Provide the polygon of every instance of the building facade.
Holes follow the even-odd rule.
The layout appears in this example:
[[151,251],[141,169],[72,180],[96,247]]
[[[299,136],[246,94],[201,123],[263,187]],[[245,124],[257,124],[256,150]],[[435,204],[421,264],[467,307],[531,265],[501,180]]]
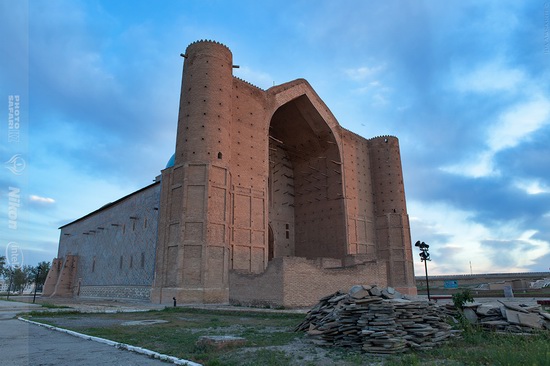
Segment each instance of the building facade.
[[[143,296],[154,302],[170,303],[174,297],[180,302],[262,304],[290,306],[307,306],[326,294],[359,283],[389,285],[405,293],[416,294],[408,217],[406,207],[399,144],[397,137],[387,136],[365,139],[341,127],[335,118],[307,81],[300,79],[263,90],[233,76],[232,53],[226,46],[213,41],[201,41],[190,44],[185,52],[175,155],[172,162],[161,174],[160,183],[146,188],[109,207],[62,227],[58,262],[66,262],[67,255],[75,256],[73,274],[67,269],[68,295],[80,290],[80,296],[100,296],[103,290],[90,290],[90,282],[101,286],[144,286]],[[99,246],[123,263],[118,269],[122,271],[129,266],[130,257],[120,254],[132,240],[116,241],[117,236],[107,237],[98,245],[94,241],[106,232],[104,221],[122,222],[119,216],[130,217],[130,211],[122,208],[124,202],[141,199],[145,192],[151,193],[140,214],[138,205],[132,222],[142,226],[146,215],[150,226],[143,229],[144,245],[132,251],[139,265],[155,260],[154,267],[144,266],[142,276],[129,282],[122,279],[102,281],[101,275],[91,271],[94,256],[98,267]],[[83,224],[87,225],[77,237],[70,239],[65,232]],[[58,264],[57,274],[52,273],[51,283],[61,281],[64,264]],[[103,218],[96,223],[91,221],[95,216]]]

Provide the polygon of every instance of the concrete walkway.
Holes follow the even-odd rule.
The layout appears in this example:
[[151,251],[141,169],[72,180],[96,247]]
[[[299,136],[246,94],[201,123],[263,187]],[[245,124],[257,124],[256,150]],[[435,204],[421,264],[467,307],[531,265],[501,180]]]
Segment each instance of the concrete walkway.
[[81,366],[116,365],[148,365],[165,366],[171,364],[158,360],[140,354],[118,349],[112,346],[82,339],[66,334],[54,331],[35,325],[20,321],[14,318],[17,313],[39,309],[39,305],[0,300],[0,364],[14,366],[50,366],[77,365]]

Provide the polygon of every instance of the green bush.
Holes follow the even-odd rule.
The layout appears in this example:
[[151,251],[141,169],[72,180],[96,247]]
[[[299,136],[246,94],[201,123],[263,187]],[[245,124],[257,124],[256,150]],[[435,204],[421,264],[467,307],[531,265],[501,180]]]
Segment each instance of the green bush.
[[460,310],[462,311],[466,302],[474,302],[474,299],[470,290],[465,288],[462,292],[458,292],[452,295],[452,299],[455,307]]

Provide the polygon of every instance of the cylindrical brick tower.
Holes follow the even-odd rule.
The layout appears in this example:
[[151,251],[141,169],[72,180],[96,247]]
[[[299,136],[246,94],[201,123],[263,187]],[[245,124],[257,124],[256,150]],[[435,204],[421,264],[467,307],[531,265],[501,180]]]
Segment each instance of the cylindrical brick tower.
[[368,139],[371,168],[373,176],[373,193],[375,197],[375,216],[397,213],[400,214],[407,214],[405,201],[405,197],[399,143],[398,139],[393,136],[382,136]]
[[232,68],[232,54],[226,46],[213,41],[201,41],[190,44],[186,51],[183,71],[174,166],[166,168],[162,173],[161,199],[159,217],[155,277],[151,298],[153,302],[172,303],[174,297],[178,303],[225,303],[229,301],[229,226],[231,221],[230,136],[232,110],[231,106],[233,81]]
[[388,284],[402,292],[412,294],[416,293],[413,264],[409,220],[406,207],[401,159],[398,139],[393,136],[380,136],[368,140],[372,179],[378,258],[387,261],[388,279]]
[[176,155],[175,164],[201,162],[214,162],[220,165],[229,166],[230,162],[231,102],[233,77],[232,72],[232,53],[226,46],[212,41],[199,41],[189,45],[184,56],[185,58],[182,80],[176,147]]

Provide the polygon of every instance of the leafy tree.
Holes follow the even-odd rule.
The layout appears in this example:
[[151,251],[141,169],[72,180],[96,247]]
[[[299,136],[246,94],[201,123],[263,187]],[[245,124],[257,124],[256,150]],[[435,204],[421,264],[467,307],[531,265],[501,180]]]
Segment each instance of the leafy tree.
[[5,267],[6,261],[6,260],[5,256],[0,256],[0,276],[1,278],[4,274],[7,268]]
[[12,287],[13,273],[14,270],[10,267],[5,267],[3,271],[4,280],[5,280],[7,286],[7,290],[10,291],[12,291],[13,285]]
[[10,290],[14,292],[22,292],[27,285],[31,282],[32,278],[32,267],[27,265],[21,267],[10,268],[7,272],[7,276],[6,280],[10,282],[12,287]]
[[38,264],[38,266],[32,268],[30,276],[30,282],[35,282],[36,280],[36,285],[40,289],[44,284],[46,280],[46,278],[51,266],[50,262],[43,261]]
[[11,283],[10,291],[15,292],[22,292],[26,286],[36,281],[38,288],[42,287],[45,282],[48,272],[51,266],[50,262],[41,262],[35,267],[27,265],[20,267],[4,267],[2,260],[5,257],[0,257],[0,266],[7,283]]

